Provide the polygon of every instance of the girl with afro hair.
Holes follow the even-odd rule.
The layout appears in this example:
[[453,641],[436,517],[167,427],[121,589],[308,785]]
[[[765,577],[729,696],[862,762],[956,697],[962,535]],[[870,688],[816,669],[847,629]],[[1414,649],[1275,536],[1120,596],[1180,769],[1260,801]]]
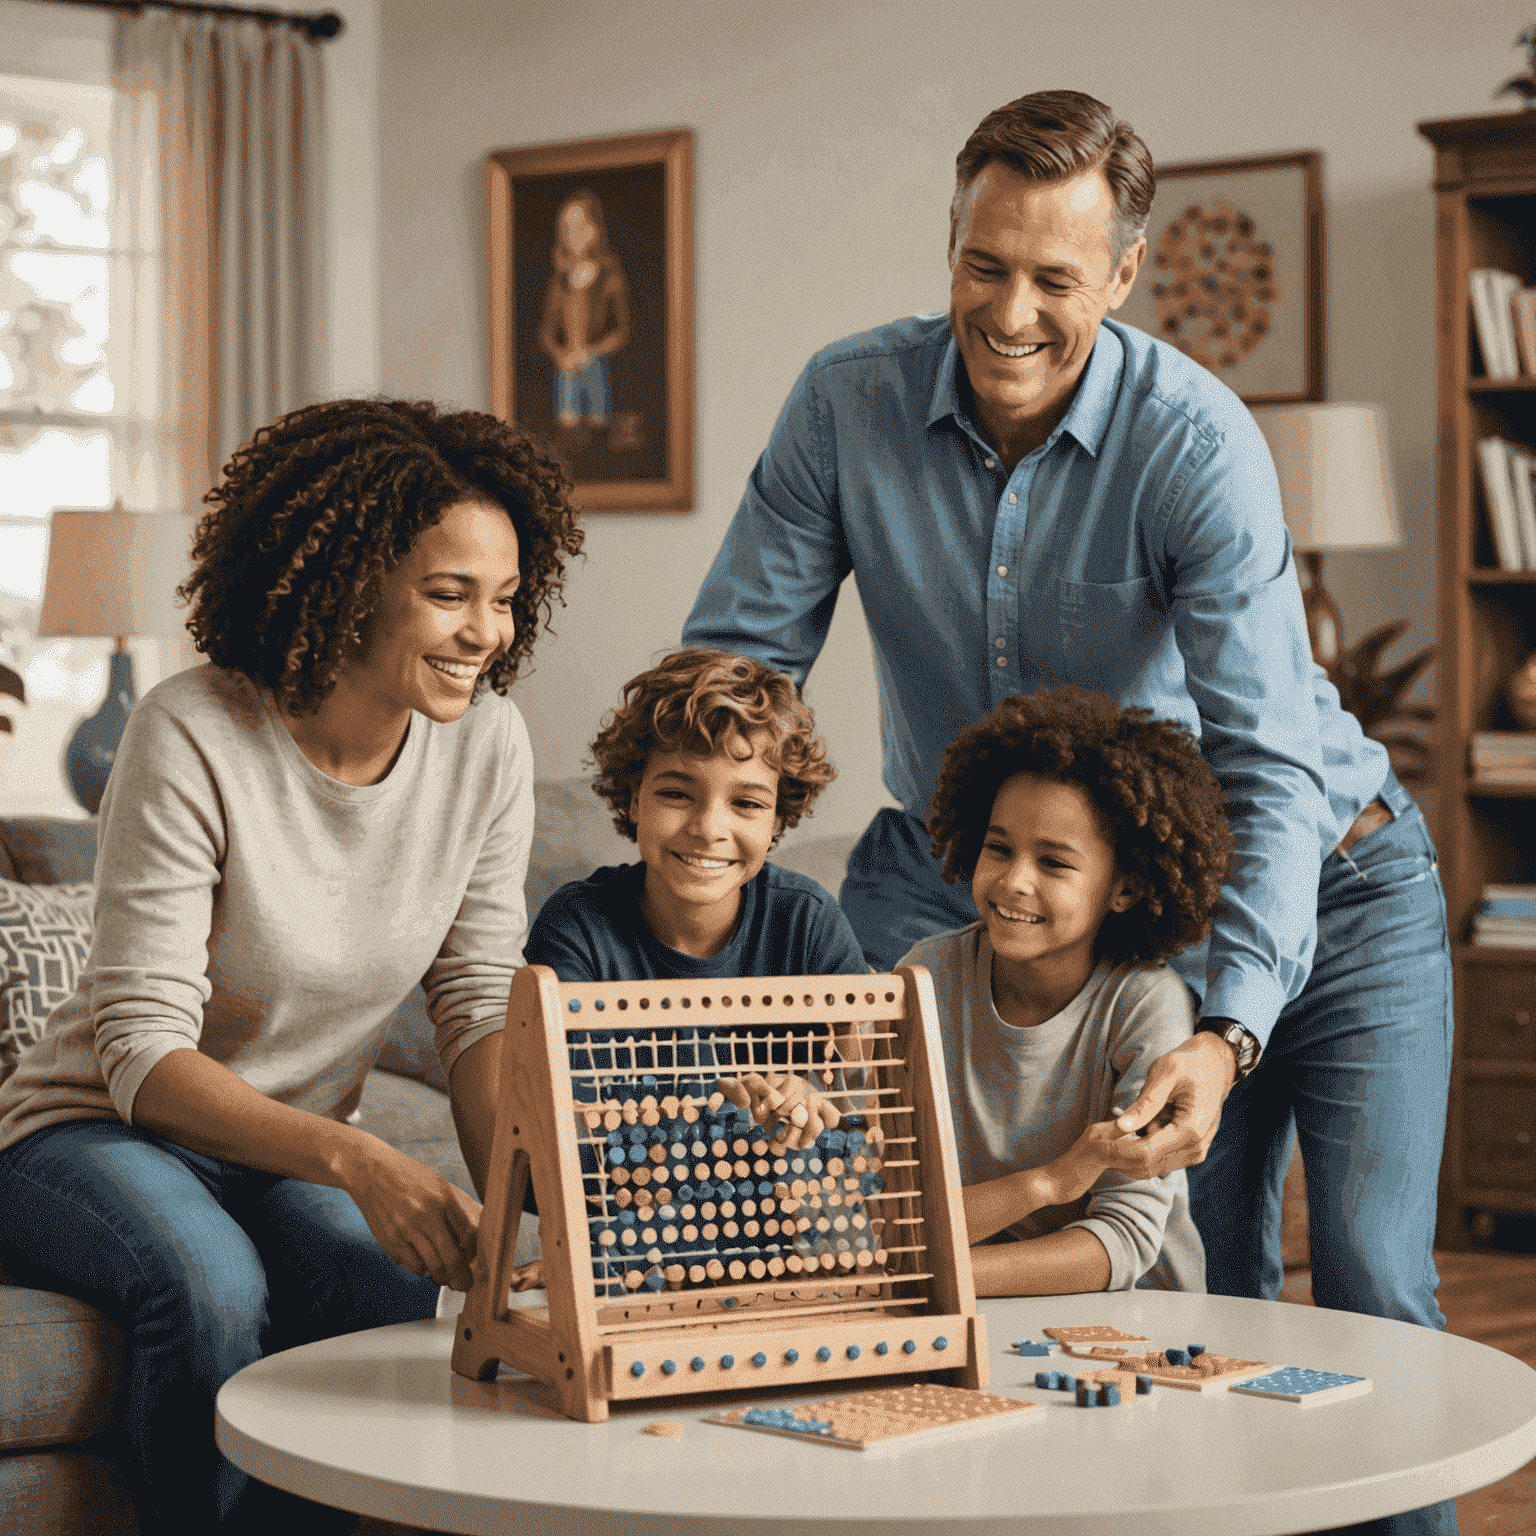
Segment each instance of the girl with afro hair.
[[946,752],[928,827],[947,882],[968,881],[980,921],[922,941],[900,963],[925,965],[933,976],[943,1037],[977,1291],[984,1295],[1050,1294],[1148,1286],[1204,1290],[1204,1252],[1189,1211],[1185,1173],[1138,1179],[1116,1170],[1116,1143],[1128,1140],[1115,1108],[1134,1099],[1152,1062],[1192,1032],[1193,1008],[1185,983],[1164,962],[1207,932],[1233,845],[1216,779],[1183,727],[1103,697],[1063,686],[1009,699],[958,737]]
[[498,1042],[525,923],[523,887],[533,829],[532,769],[526,726],[505,696],[560,594],[566,561],[582,544],[562,470],[520,431],[482,412],[441,412],[425,402],[344,400],[307,406],[270,423],[233,454],[194,534],[188,628],[210,663],[163,680],[132,711],[99,811],[94,945],[79,984],[0,1090],[0,1256],[20,1279],[92,1301],[129,1335],[124,1431],[140,1528],[150,1533],[349,1530],[356,1519],[249,1480],[214,1445],[213,1400],[224,1379],[261,1356],[318,1338],[434,1315],[441,1284],[468,1289],[480,1208],[468,1192],[348,1121],[399,1004],[423,980],[466,1165],[483,1191],[494,1118]]

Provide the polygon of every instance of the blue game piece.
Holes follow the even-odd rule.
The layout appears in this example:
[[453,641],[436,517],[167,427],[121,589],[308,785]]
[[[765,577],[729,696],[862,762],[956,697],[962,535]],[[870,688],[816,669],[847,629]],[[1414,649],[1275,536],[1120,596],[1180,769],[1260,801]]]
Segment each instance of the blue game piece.
[[751,1358],[751,1364],[755,1367],[762,1367],[766,1365],[767,1361],[767,1355],[763,1352],[758,1350]]
[[903,1352],[909,1355],[915,1353],[917,1347],[914,1340],[909,1339],[904,1341],[902,1346]]
[[670,1376],[676,1372],[676,1362],[670,1359],[665,1359],[661,1364],[661,1371],[666,1375]]
[[654,1075],[647,1074],[641,1076],[641,1085],[647,1088],[654,1088],[658,1086],[658,1078]]
[[1097,1405],[1097,1390],[1092,1384],[1081,1384],[1076,1389],[1076,1402],[1078,1407],[1092,1407]]
[[642,1376],[645,1372],[646,1368],[643,1361],[635,1360],[631,1365],[630,1370],[632,1376],[637,1378]]
[[568,1006],[570,1012],[575,1013],[580,1011],[582,1005],[580,999],[571,999]]
[[721,1357],[720,1362],[721,1367],[728,1370],[734,1367],[735,1361],[734,1355],[726,1354]]
[[1188,1344],[1187,1350],[1191,1360],[1206,1352],[1207,1348],[1204,1344]]
[[816,1352],[816,1358],[820,1361],[825,1362],[829,1360],[831,1356],[831,1350],[827,1345],[819,1346]]
[[1187,1366],[1190,1362],[1190,1357],[1186,1351],[1178,1348],[1169,1348],[1165,1353],[1168,1364],[1176,1366]]
[[861,1351],[859,1346],[855,1344],[850,1344],[846,1349],[845,1353],[849,1360],[856,1360],[860,1358]]
[[[726,1309],[734,1309],[738,1304],[738,1298],[732,1296],[724,1298],[723,1304]],[[726,1252],[733,1253],[740,1250],[726,1250]]]
[[1074,1374],[1063,1372],[1060,1377],[1060,1389],[1067,1391],[1076,1391],[1078,1386],[1077,1380]]
[[1100,1386],[1098,1397],[1100,1406],[1118,1406],[1121,1400],[1119,1390],[1115,1385],[1106,1383]]
[[1280,1397],[1308,1406],[1338,1398],[1355,1396],[1373,1389],[1369,1378],[1307,1368],[1285,1366],[1272,1371],[1265,1375],[1234,1384],[1231,1390],[1257,1395]]
[[888,1344],[882,1340],[875,1345],[875,1354],[882,1356],[888,1353]]
[[935,1350],[940,1351],[947,1349],[948,1341],[946,1336],[940,1335],[935,1338],[933,1342],[933,1346]]
[[621,1145],[610,1146],[609,1155],[609,1161],[616,1165],[623,1165],[626,1161],[627,1156],[625,1148]]
[[1137,1374],[1135,1378],[1135,1390],[1138,1395],[1146,1395],[1151,1393],[1153,1386],[1153,1381],[1151,1375]]
[[664,1288],[665,1282],[664,1276],[660,1270],[655,1270],[647,1276],[643,1282],[643,1287],[654,1293],[658,1293]]
[[702,1357],[696,1356],[690,1360],[690,1369],[695,1372],[700,1372],[705,1369],[706,1363]]
[[832,1429],[831,1421],[807,1420],[798,1418],[793,1410],[785,1408],[768,1409],[764,1408],[754,1408],[744,1411],[740,1422],[810,1435],[826,1435]]
[[1041,1389],[1051,1389],[1055,1384],[1053,1378],[1057,1373],[1041,1371],[1035,1374],[1034,1385]]
[[799,1358],[799,1351],[793,1348],[785,1350],[785,1359],[789,1364],[793,1364],[797,1362]]
[[1017,1342],[1015,1347],[1018,1354],[1023,1357],[1049,1357],[1051,1353],[1049,1344],[1035,1342],[1029,1339],[1024,1339]]

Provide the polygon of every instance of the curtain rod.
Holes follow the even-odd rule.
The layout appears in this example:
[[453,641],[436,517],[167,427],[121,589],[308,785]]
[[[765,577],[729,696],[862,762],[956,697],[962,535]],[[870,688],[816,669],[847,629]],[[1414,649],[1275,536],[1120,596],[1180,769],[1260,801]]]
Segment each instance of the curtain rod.
[[311,14],[290,13],[263,6],[243,7],[209,3],[194,3],[190,0],[44,0],[44,3],[59,3],[76,6],[84,5],[140,15],[145,9],[154,8],[177,12],[222,16],[238,19],[251,19],[270,24],[282,23],[303,31],[313,43],[333,39],[344,31],[345,18],[333,11]]

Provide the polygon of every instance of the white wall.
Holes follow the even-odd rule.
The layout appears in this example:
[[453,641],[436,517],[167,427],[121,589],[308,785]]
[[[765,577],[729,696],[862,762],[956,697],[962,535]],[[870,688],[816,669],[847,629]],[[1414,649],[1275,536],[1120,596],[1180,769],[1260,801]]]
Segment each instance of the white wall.
[[[1347,640],[1392,617],[1411,616],[1413,628],[1389,661],[1434,639],[1433,498],[1434,390],[1432,157],[1414,121],[1492,111],[1490,91],[1524,64],[1512,41],[1530,18],[1525,0],[1482,0],[1471,8],[1430,0],[1172,0],[1154,9],[1134,0],[1061,8],[1007,1],[652,0],[623,8],[602,0],[382,0],[381,84],[383,380],[386,390],[488,407],[482,162],[493,148],[679,126],[696,131],[697,511],[677,516],[594,515],[565,609],[518,690],[544,775],[577,773],[585,746],[625,679],[678,639],[680,627],[788,388],[809,354],[828,341],[908,312],[947,308],[946,215],[956,150],[985,111],[1031,89],[1073,85],[1113,104],[1165,163],[1314,148],[1324,151],[1330,398],[1382,401],[1388,412],[1406,542],[1400,552],[1329,558],[1328,581],[1346,617]],[[856,831],[879,802],[876,696],[867,640],[851,583],[808,691],[842,773],[803,835]]]

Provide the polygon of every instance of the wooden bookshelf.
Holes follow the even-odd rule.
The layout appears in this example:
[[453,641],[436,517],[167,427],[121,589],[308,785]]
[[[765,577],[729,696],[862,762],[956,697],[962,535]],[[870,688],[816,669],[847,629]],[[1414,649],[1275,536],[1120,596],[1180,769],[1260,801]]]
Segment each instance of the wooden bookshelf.
[[1536,950],[1479,948],[1467,940],[1485,882],[1536,882],[1536,787],[1477,783],[1469,769],[1469,740],[1476,731],[1517,729],[1503,697],[1510,677],[1536,647],[1536,572],[1498,570],[1476,458],[1476,443],[1489,434],[1536,445],[1536,377],[1497,382],[1486,377],[1472,322],[1468,276],[1472,267],[1499,267],[1536,286],[1536,111],[1521,111],[1418,124],[1435,149],[1437,221],[1437,554],[1440,645],[1439,852],[1452,939],[1456,994],[1456,1036],[1441,1207],[1466,1218],[1475,1237],[1489,1234],[1494,1214],[1536,1215]]

